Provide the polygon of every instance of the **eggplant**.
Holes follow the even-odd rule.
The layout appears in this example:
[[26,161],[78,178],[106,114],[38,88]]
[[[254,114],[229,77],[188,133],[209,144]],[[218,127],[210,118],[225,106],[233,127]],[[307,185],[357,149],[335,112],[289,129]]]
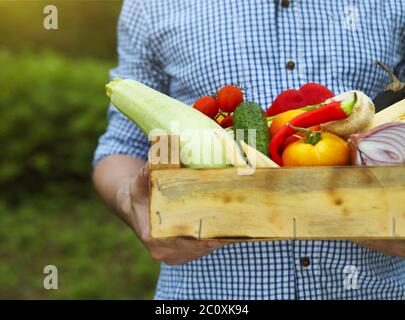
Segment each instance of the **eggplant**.
[[383,91],[378,94],[373,100],[375,106],[376,112],[378,112],[392,105],[401,100],[405,99],[405,83],[401,82],[391,70],[385,65],[378,61],[374,61],[374,63],[381,67],[391,78],[391,83],[386,86]]

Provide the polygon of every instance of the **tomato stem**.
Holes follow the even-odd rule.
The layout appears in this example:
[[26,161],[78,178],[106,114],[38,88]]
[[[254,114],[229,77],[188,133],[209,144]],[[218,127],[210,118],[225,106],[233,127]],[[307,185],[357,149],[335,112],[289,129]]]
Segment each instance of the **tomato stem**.
[[313,131],[309,129],[305,128],[297,127],[289,123],[288,122],[288,126],[294,130],[301,132],[305,134],[305,140],[304,138],[305,143],[315,145],[321,140],[321,131]]

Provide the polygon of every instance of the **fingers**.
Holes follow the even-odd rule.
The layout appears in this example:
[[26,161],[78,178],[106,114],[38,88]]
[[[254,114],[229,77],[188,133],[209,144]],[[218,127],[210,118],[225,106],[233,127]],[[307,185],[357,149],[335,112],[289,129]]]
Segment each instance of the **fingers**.
[[171,266],[188,263],[192,261],[196,260],[203,257],[204,256],[206,256],[212,252],[213,250],[211,251],[197,253],[191,256],[179,256],[175,258],[172,258],[173,256],[170,257],[164,261],[161,261]]
[[[149,215],[149,174],[147,162],[139,171],[137,176],[130,184],[129,190],[130,198],[130,204],[131,214],[129,218],[131,222],[130,224],[142,242],[150,242]],[[149,244],[144,244],[147,246]]]
[[226,242],[211,240],[213,241],[205,241],[189,239],[179,239],[175,238],[173,239],[156,239],[155,242],[156,245],[161,247],[177,249],[188,250],[194,250],[217,249],[222,247],[227,244]]
[[396,256],[405,256],[405,241],[401,240],[363,240],[361,241],[356,241],[356,243],[364,247],[377,251],[381,252],[387,255]]
[[[204,241],[184,239],[154,239],[150,237],[149,230],[146,225],[147,221],[143,219],[144,217],[138,217],[138,224],[142,225],[138,228],[141,230],[140,239],[148,249],[152,257],[156,260],[172,265],[189,262],[209,254],[215,250],[227,244],[226,242],[216,241]],[[147,162],[140,170],[132,186],[131,194],[133,199],[134,199],[133,204],[136,208],[135,212],[139,212],[141,211],[147,213],[147,209],[143,205],[142,201],[139,201],[143,198],[148,199],[144,196],[149,192],[149,167]]]
[[217,249],[227,244],[228,243],[217,241],[202,241],[196,240],[174,239],[169,239],[165,240],[153,240],[153,243],[149,248],[151,254],[154,259],[171,265],[186,263],[202,257],[207,255],[211,253]]
[[141,169],[139,173],[139,177],[141,181],[147,183],[149,179],[149,166],[147,161],[144,166]]
[[155,248],[151,252],[152,257],[156,260],[163,262],[169,265],[175,265],[190,262],[197,259],[212,253],[216,249],[199,249],[192,251],[188,251],[170,248],[159,247],[161,248]]
[[176,248],[185,248],[191,250],[199,250],[214,249],[218,248],[222,246],[222,244],[214,242],[194,240],[176,239],[172,242],[170,241],[166,244],[169,246],[173,246]]
[[146,200],[148,199],[149,187],[149,172],[148,163],[146,163],[140,170],[138,174],[131,184],[130,191],[131,198],[138,201]]

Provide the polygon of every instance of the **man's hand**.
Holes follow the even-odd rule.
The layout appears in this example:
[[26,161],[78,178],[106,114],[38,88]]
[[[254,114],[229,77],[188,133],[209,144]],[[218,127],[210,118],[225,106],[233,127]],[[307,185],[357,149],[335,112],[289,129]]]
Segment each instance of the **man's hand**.
[[131,226],[135,231],[141,240],[150,252],[153,258],[171,265],[179,264],[188,262],[209,254],[216,249],[221,247],[227,243],[218,242],[176,239],[160,240],[151,238],[149,227],[149,181],[148,164],[143,166],[136,178],[130,182],[129,190],[130,198],[130,214]]
[[357,243],[362,246],[373,250],[378,251],[387,255],[405,257],[405,240],[371,240],[369,241],[358,241]]
[[96,188],[107,204],[133,229],[149,251],[154,259],[164,262],[171,265],[185,263],[209,254],[216,249],[228,244],[226,242],[212,241],[185,240],[181,239],[163,240],[152,239],[150,235],[149,224],[149,178],[148,167],[143,160],[123,155],[113,155],[105,158],[98,163],[93,174],[93,178]]

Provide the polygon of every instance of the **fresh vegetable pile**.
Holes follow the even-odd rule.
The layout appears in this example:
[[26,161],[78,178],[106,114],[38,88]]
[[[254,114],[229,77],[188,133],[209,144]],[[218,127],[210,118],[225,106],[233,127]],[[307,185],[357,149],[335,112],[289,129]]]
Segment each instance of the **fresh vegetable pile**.
[[[403,96],[404,85],[391,73],[393,83],[375,98],[374,102],[361,91],[350,91],[336,96],[325,86],[314,83],[305,84],[297,90],[293,89],[286,90],[278,95],[266,112],[254,101],[244,101],[244,91],[237,85],[226,85],[211,95],[204,96],[198,99],[191,108],[183,103],[158,92],[136,81],[116,79],[107,85],[107,93],[114,105],[141,128],[145,134],[150,135],[157,129],[163,130],[165,134],[179,134],[182,166],[194,168],[216,168],[231,165],[241,167],[245,166],[266,167],[291,166],[374,165],[390,165],[405,164],[405,100]],[[380,111],[376,115],[375,104]]]

